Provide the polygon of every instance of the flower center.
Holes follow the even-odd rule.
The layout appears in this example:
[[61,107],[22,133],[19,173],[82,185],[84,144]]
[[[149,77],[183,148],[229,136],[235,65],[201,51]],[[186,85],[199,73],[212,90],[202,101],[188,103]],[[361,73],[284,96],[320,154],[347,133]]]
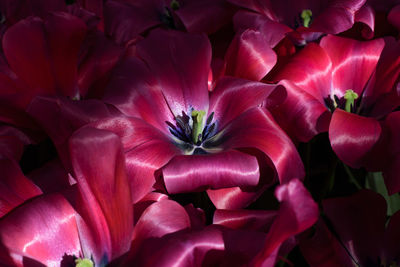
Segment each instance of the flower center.
[[336,108],[339,108],[351,113],[355,113],[356,111],[356,106],[355,99],[356,101],[359,97],[357,93],[350,89],[346,91],[342,98],[338,98],[335,94],[333,98],[329,97],[325,99],[325,103],[328,108],[333,112]]
[[76,263],[75,267],[92,267],[94,266],[93,262],[89,259],[84,258],[84,259],[79,258],[75,260],[75,265]]
[[300,17],[302,21],[302,25],[307,28],[309,27],[312,21],[312,11],[308,9],[304,9],[300,15]]
[[204,142],[215,134],[215,122],[211,122],[213,121],[214,112],[211,113],[205,121],[206,112],[203,110],[192,110],[190,118],[184,111],[180,117],[179,115],[175,117],[176,125],[170,122],[166,122],[169,127],[170,133],[175,137],[178,146],[184,150],[189,154],[191,153],[196,154],[206,153],[202,145]]

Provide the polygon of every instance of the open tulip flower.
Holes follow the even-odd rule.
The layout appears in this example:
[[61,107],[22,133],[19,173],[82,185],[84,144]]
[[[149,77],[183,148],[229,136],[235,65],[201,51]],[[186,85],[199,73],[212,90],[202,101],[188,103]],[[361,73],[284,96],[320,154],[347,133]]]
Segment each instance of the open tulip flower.
[[[213,92],[209,93],[207,83],[210,70],[211,50],[207,37],[200,35],[191,35],[174,31],[157,30],[137,45],[137,58],[127,58],[118,68],[117,75],[111,79],[105,101],[114,105],[126,115],[96,122],[93,126],[112,131],[121,136],[126,153],[128,171],[132,189],[141,187],[140,193],[132,197],[135,203],[152,189],[155,182],[156,170],[160,169],[163,183],[169,194],[197,192],[207,189],[222,189],[208,191],[209,195],[216,206],[222,208],[243,207],[255,200],[265,187],[278,181],[285,183],[294,178],[302,178],[304,174],[303,165],[294,146],[286,135],[274,121],[268,111],[260,106],[264,101],[273,105],[284,97],[283,87],[228,77],[219,81]],[[165,43],[160,47],[159,42]]]

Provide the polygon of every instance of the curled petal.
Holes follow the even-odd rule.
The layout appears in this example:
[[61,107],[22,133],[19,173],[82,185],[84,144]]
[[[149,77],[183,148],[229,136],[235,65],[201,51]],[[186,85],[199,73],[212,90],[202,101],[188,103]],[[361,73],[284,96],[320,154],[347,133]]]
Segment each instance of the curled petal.
[[8,250],[13,262],[8,264],[15,266],[25,266],[27,260],[30,259],[48,266],[56,266],[60,265],[64,257],[73,256],[82,257],[82,254],[76,220],[76,213],[67,201],[60,195],[46,195],[48,196],[38,198],[20,207],[12,212],[4,219],[0,221],[0,236],[2,245]]
[[280,208],[277,217],[273,223],[270,230],[267,235],[264,247],[254,261],[258,265],[262,265],[263,261],[268,261],[270,256],[276,252],[276,251],[286,239],[302,232],[313,225],[317,221],[319,213],[318,207],[312,198],[310,194],[299,180],[295,179],[288,183],[280,186],[275,190],[275,195],[280,202]]
[[104,256],[110,260],[123,254],[129,249],[133,225],[132,203],[130,189],[125,171],[125,161],[121,143],[119,138],[114,134],[107,131],[87,127],[79,130],[71,137],[69,144],[72,164],[80,195],[78,203],[82,216],[89,226],[93,237],[96,243],[93,250],[99,253],[94,255],[96,262],[100,262]]
[[251,210],[223,210],[219,209],[215,211],[212,223],[222,225],[229,228],[236,229],[244,229],[260,231],[264,232],[268,232],[269,229],[277,215],[277,211]]
[[[182,111],[188,113],[192,108],[195,110],[208,110],[208,77],[210,69],[211,59],[211,46],[206,36],[200,35],[190,34],[174,31],[153,30],[147,38],[137,44],[137,53],[148,65],[153,74],[157,77],[165,98],[171,110],[175,116],[181,115]],[[160,46],[161,42],[164,45]]]
[[355,17],[355,22],[361,22],[365,24],[361,31],[364,38],[369,39],[373,38],[374,34],[375,24],[375,11],[370,5],[366,4],[356,12]]
[[238,186],[254,186],[258,184],[260,175],[257,159],[253,156],[233,150],[230,150],[219,153],[202,155],[183,155],[174,157],[167,165],[162,168],[163,177],[167,191],[172,194],[204,190],[204,188],[220,188]]
[[329,128],[329,137],[332,148],[340,159],[346,164],[354,168],[360,168],[363,164],[363,160],[379,140],[381,133],[381,127],[378,121],[372,118],[363,117],[340,109],[336,109],[333,114]]
[[383,239],[385,227],[386,215],[386,203],[384,198],[380,195],[372,191],[366,190],[362,190],[349,197],[327,199],[323,201],[323,208],[325,213],[331,222],[341,241],[345,245],[347,249],[362,267],[368,263],[375,265],[379,263],[380,251],[383,245]]
[[24,176],[18,165],[14,160],[8,159],[0,159],[0,171],[1,175],[0,184],[0,218],[7,214],[11,210],[21,204],[25,201],[36,196],[41,194],[42,192],[33,182]]
[[262,79],[273,67],[277,61],[277,57],[274,51],[266,43],[266,37],[260,32],[249,29],[241,33],[237,33],[227,51],[225,58],[227,62],[226,69],[226,75],[228,75],[258,81]]

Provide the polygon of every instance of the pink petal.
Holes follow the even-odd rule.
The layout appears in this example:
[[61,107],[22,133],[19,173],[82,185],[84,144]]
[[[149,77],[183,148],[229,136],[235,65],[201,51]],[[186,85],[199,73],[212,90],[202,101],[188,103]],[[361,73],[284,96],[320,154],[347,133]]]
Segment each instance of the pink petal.
[[176,232],[185,229],[189,228],[191,224],[190,219],[184,208],[176,202],[169,200],[162,200],[149,206],[143,213],[135,227],[133,234],[132,248],[130,253],[132,253],[147,239],[154,238],[158,238],[170,233]]
[[205,0],[201,1],[191,0],[185,0],[175,12],[180,19],[183,23],[188,32],[205,33],[210,34],[215,32],[223,26],[229,23],[234,12],[234,9],[224,0]]
[[312,198],[310,194],[299,180],[295,179],[288,183],[280,186],[276,189],[275,194],[280,203],[280,208],[277,216],[269,232],[268,232],[263,250],[258,255],[254,262],[261,266],[264,261],[269,259],[272,253],[287,239],[292,236],[302,232],[313,225],[317,221],[319,213],[318,207]]
[[174,157],[167,165],[162,168],[163,179],[168,193],[173,194],[180,193],[201,191],[208,187],[214,189],[237,186],[254,186],[258,184],[260,175],[257,159],[253,156],[233,150],[227,150],[216,154],[198,155],[182,155]]
[[218,82],[210,97],[210,109],[209,114],[214,111],[214,120],[216,121],[218,129],[222,129],[230,122],[238,116],[249,109],[259,106],[270,97],[275,96],[274,93],[278,94],[278,98],[284,98],[285,92],[284,88],[281,86],[273,85],[233,78],[221,78]]
[[244,229],[260,231],[264,232],[268,232],[269,229],[277,215],[277,211],[257,210],[224,210],[218,209],[214,212],[213,223],[215,224],[222,225],[229,228],[236,229]]
[[372,118],[363,117],[340,109],[336,109],[333,114],[329,128],[329,137],[332,148],[339,158],[346,164],[354,168],[360,168],[363,164],[363,159],[371,150],[380,138],[381,132],[381,128],[378,121]]
[[330,96],[333,89],[331,86],[332,82],[332,62],[328,55],[323,48],[314,43],[310,43],[293,57],[289,61],[285,66],[281,68],[277,74],[273,78],[274,81],[279,81],[284,79],[288,80],[315,98],[322,104],[324,104],[324,98]]
[[83,21],[76,17],[66,13],[55,13],[45,19],[44,24],[49,50],[52,62],[52,70],[56,79],[56,90],[63,95],[73,97],[78,93],[78,89],[76,85],[77,79],[77,75],[78,55],[84,38],[86,34],[86,26]]
[[[321,40],[320,44],[329,56],[332,61],[333,66],[332,71],[332,84],[334,92],[339,98],[343,96],[347,89],[351,89],[360,96],[368,80],[375,69],[384,46],[384,39],[378,39],[364,42],[328,35]],[[363,70],[361,71],[354,71],[356,70]]]
[[126,162],[128,178],[131,188],[132,199],[135,204],[138,201],[152,190],[152,187],[155,182],[155,171],[163,166],[174,156],[182,153],[176,145],[163,133],[142,120],[135,118],[116,117],[96,122],[90,126],[96,127],[96,128],[108,130],[113,132],[120,136],[126,155]]
[[372,191],[366,190],[362,190],[349,197],[345,197],[329,199],[323,201],[323,208],[325,213],[331,222],[341,241],[361,266],[366,265],[368,262],[372,264],[378,264],[378,259],[380,256],[380,250],[383,245],[383,237],[385,228],[386,214],[386,202],[382,196]]
[[279,83],[286,88],[287,96],[283,103],[274,108],[269,109],[278,123],[285,131],[290,136],[295,140],[303,142],[307,142],[319,133],[328,131],[329,123],[331,115],[330,111],[321,103],[319,99],[303,90],[303,89],[297,86],[289,80],[283,80]]
[[26,201],[38,195],[42,194],[42,191],[30,180],[24,176],[20,168],[14,160],[2,158],[0,160],[0,170],[1,174],[0,187],[0,218],[5,215],[14,208]]
[[[174,117],[168,106],[163,94],[162,87],[158,86],[157,78],[148,68],[145,63],[138,59],[132,57],[126,59],[117,66],[115,70],[116,75],[111,76],[111,79],[106,89],[104,100],[108,103],[115,105],[120,111],[129,116],[141,118],[150,124],[163,131],[169,134],[168,126],[165,121],[174,122]],[[132,75],[133,72],[137,75]]]
[[[174,31],[153,30],[147,38],[137,44],[137,53],[148,65],[153,74],[158,80],[165,98],[171,110],[175,116],[180,115],[184,112],[188,115],[192,108],[195,110],[208,110],[208,86],[207,84],[211,61],[211,46],[206,36],[190,34]],[[162,47],[159,43],[163,43]]]
[[[46,39],[46,35],[43,21],[36,17],[31,17],[21,21],[9,28],[3,37],[3,47],[5,56],[10,66],[17,75],[20,78],[36,93],[42,92],[47,93],[55,93],[55,81],[52,70],[50,53]],[[29,42],[29,46],[24,45]]]
[[238,33],[235,37],[228,49],[225,58],[227,62],[226,71],[226,75],[228,75],[246,79],[259,81],[272,69],[276,62],[277,58],[275,53],[272,48],[265,44],[268,42],[261,32],[256,31],[249,29],[242,33]]
[[13,261],[12,266],[26,266],[22,264],[30,259],[34,260],[47,266],[58,266],[62,261],[65,256],[71,256],[82,257],[82,254],[76,220],[76,214],[74,210],[66,200],[60,195],[46,195],[48,196],[38,198],[20,207],[8,215],[7,217],[0,221],[0,235],[2,243],[9,252]]
[[87,223],[91,229],[91,233],[96,243],[96,247],[95,258],[97,262],[105,256],[110,260],[123,254],[129,249],[133,227],[132,201],[128,182],[125,171],[125,164],[124,157],[120,140],[116,135],[107,131],[87,127],[79,130],[71,137],[69,144],[72,164],[80,193],[80,197],[78,203],[83,218]]
[[276,171],[278,177],[281,183],[285,183],[294,178],[301,179],[304,175],[304,167],[295,147],[291,141],[275,122],[267,110],[260,108],[254,108],[245,112],[229,123],[219,136],[221,136],[220,146],[225,149],[242,148],[255,148],[262,152],[271,160],[272,166]]

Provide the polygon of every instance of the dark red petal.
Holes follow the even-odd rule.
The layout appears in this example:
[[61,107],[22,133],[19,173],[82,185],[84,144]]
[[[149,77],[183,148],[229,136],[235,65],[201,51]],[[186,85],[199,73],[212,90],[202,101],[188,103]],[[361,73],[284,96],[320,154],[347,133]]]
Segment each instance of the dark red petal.
[[0,171],[1,175],[0,184],[0,218],[7,214],[11,210],[21,204],[27,200],[36,196],[42,194],[42,191],[30,180],[24,176],[18,165],[14,160],[10,159],[0,158]]
[[271,70],[277,61],[277,57],[272,48],[268,46],[266,37],[260,32],[249,29],[241,33],[237,33],[234,39],[228,49],[225,58],[226,62],[226,75],[228,75],[246,79],[259,81]]
[[271,11],[272,7],[270,1],[247,0],[229,0],[227,1],[231,3],[257,12],[266,16],[270,19],[277,20],[276,16],[272,10]]
[[213,223],[216,224],[223,225],[223,226],[234,229],[244,229],[260,231],[264,232],[268,232],[269,229],[277,215],[277,211],[257,210],[224,210],[218,209],[214,212]]
[[321,40],[320,44],[329,56],[332,62],[332,90],[339,98],[343,96],[347,90],[351,89],[360,96],[361,95],[366,84],[375,69],[385,44],[383,39],[378,39],[370,41],[358,41],[350,39],[329,35]]
[[48,266],[59,266],[64,256],[70,256],[83,257],[82,253],[76,221],[76,213],[67,201],[60,195],[46,195],[48,196],[38,198],[16,209],[0,222],[0,235],[2,243],[9,252],[10,257],[13,259],[13,266],[26,266],[22,264],[27,260],[31,259]]
[[[46,40],[46,35],[44,25],[42,20],[36,17],[31,17],[21,21],[9,28],[3,37],[3,45],[4,53],[10,66],[20,79],[21,79],[36,93],[55,93],[55,80],[53,74],[49,49]],[[29,46],[25,45],[29,42]]]
[[360,22],[365,24],[361,31],[364,38],[369,39],[373,38],[374,34],[375,24],[375,11],[370,5],[366,4],[356,12],[355,17],[355,22]]
[[258,255],[254,262],[258,265],[262,265],[264,261],[268,261],[270,256],[277,250],[286,239],[302,232],[313,225],[317,221],[319,214],[318,206],[317,205],[312,198],[310,194],[299,180],[295,179],[288,183],[281,185],[276,189],[275,194],[280,203],[280,208],[277,216],[269,232],[268,232],[263,250]]
[[394,214],[391,217],[386,230],[385,235],[385,257],[387,262],[397,261],[398,263],[398,257],[400,254],[399,239],[400,241],[400,211],[399,211]]
[[111,0],[106,2],[104,10],[105,32],[113,37],[117,43],[124,43],[132,39],[143,32],[162,23],[160,16],[161,17],[165,11],[161,2],[162,1],[130,1],[127,3]]
[[78,94],[77,83],[78,55],[84,38],[86,34],[86,26],[84,22],[78,18],[67,13],[55,13],[46,18],[44,25],[49,52],[52,62],[52,70],[55,77],[56,87],[57,92],[65,96],[74,97]]
[[300,249],[302,254],[310,265],[311,266],[332,267],[336,266],[353,267],[354,265],[350,257],[347,253],[345,249],[337,238],[332,234],[323,221],[319,219],[315,226],[315,232],[312,236],[308,237],[304,236],[300,238]]
[[215,32],[223,26],[229,23],[234,12],[234,9],[224,0],[205,0],[201,1],[193,0],[185,0],[175,12],[180,19],[183,23],[188,32],[203,33],[203,32],[209,34]]
[[383,241],[386,217],[386,202],[382,196],[372,191],[366,190],[362,190],[349,197],[327,199],[323,201],[323,208],[326,215],[333,225],[334,229],[339,236],[341,241],[356,259],[362,267],[368,263],[375,265],[379,263],[380,251],[383,246]]
[[180,115],[184,112],[188,114],[192,108],[195,110],[208,110],[208,77],[210,69],[211,59],[211,46],[206,36],[190,34],[175,31],[153,30],[147,38],[137,44],[137,53],[148,65],[154,76],[158,78],[164,96],[171,110],[175,116]]
[[[285,95],[285,91],[283,87],[272,84],[267,84],[245,80],[225,77],[220,79],[217,84],[210,97],[210,109],[209,113],[214,112],[213,118],[216,122],[218,129],[222,129],[231,121],[244,112],[252,108],[260,106],[264,101],[268,101],[268,98],[273,96],[277,98],[283,99]],[[278,95],[274,95],[275,92]]]
[[162,168],[164,182],[168,193],[173,194],[180,193],[201,191],[207,188],[215,189],[238,186],[254,186],[258,184],[260,175],[257,159],[253,156],[234,150],[229,150],[218,153],[203,155],[182,155],[174,157],[167,165]]
[[96,245],[95,251],[102,254],[94,255],[97,262],[105,256],[110,260],[123,254],[129,249],[133,227],[132,203],[130,189],[125,171],[125,161],[121,143],[119,138],[114,134],[107,131],[87,127],[79,130],[72,136],[69,143],[71,159],[75,177],[80,193],[80,197],[78,203],[83,218],[89,226]]
[[363,164],[363,159],[379,140],[381,133],[381,127],[378,121],[372,118],[363,117],[340,109],[336,109],[333,114],[329,128],[329,137],[332,148],[340,159],[346,164],[354,168],[360,168]]
[[389,22],[393,25],[398,29],[400,29],[400,5],[398,5],[396,6],[390,10],[390,12],[387,18]]

